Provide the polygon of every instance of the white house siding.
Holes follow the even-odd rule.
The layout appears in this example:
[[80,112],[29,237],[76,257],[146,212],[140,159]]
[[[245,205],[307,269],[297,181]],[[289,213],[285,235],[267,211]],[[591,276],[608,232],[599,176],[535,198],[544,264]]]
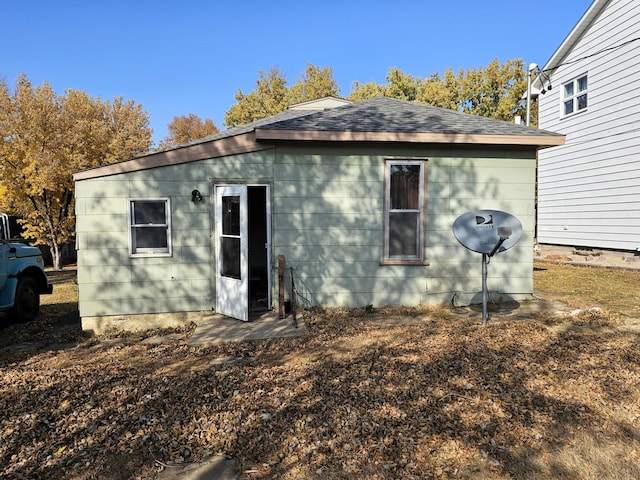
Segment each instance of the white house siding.
[[[540,243],[628,250],[634,250],[640,246],[640,92],[640,42],[636,41],[619,48],[581,60],[581,58],[640,37],[640,3],[635,0],[611,0],[562,63],[570,63],[558,68],[551,76],[553,89],[540,97],[540,128],[566,134],[566,145],[541,150],[539,154],[538,239]],[[561,118],[561,96],[563,84],[585,73],[588,74],[588,106],[586,110],[569,117]]]

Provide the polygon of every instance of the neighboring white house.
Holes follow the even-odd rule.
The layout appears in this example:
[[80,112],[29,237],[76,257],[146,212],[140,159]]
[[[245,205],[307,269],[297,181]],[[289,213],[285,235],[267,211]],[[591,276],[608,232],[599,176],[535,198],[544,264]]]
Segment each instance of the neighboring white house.
[[538,176],[538,243],[546,244],[636,251],[640,246],[640,0],[595,0],[542,69],[533,86],[545,94],[539,95],[539,128],[566,134],[566,145],[540,150]]

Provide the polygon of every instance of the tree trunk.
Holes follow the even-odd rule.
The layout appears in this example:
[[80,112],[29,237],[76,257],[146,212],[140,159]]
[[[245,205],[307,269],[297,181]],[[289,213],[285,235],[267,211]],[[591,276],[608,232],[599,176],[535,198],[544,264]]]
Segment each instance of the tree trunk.
[[62,269],[60,249],[58,244],[55,240],[49,245],[52,258],[53,266],[54,269],[58,271]]

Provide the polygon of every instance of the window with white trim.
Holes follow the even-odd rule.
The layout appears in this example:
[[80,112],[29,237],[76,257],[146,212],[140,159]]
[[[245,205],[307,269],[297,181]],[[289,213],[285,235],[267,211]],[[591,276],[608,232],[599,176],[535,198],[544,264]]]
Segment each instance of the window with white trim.
[[586,74],[564,84],[562,89],[563,95],[562,102],[562,111],[564,117],[578,112],[587,108],[587,89],[588,85],[587,78]]
[[129,206],[130,256],[171,256],[171,228],[170,201],[168,197],[159,199],[129,199]]
[[383,262],[394,263],[412,263],[424,261],[424,227],[425,223],[424,196],[425,161],[395,160],[386,160],[385,165],[385,215],[384,238],[384,257]]

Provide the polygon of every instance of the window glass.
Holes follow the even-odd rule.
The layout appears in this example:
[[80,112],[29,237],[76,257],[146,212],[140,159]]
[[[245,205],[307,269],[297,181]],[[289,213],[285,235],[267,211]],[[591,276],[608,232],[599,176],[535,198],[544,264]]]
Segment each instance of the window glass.
[[564,86],[564,94],[565,98],[572,97],[573,95],[573,82],[569,83]]
[[167,247],[167,239],[165,227],[135,227],[136,247],[138,250],[143,249],[163,249]]
[[221,259],[221,275],[238,279],[241,279],[241,249],[240,226],[240,196],[236,195],[226,195],[222,197],[221,206],[222,212]]
[[222,230],[223,235],[240,235],[240,196],[222,196]]
[[585,77],[582,77],[577,80],[578,86],[578,92],[582,92],[586,90],[587,90],[587,76],[583,76]]
[[9,239],[10,237],[9,225],[7,216],[3,214],[0,214],[0,240],[5,239]]
[[164,202],[150,201],[133,201],[133,223],[137,225],[144,224],[165,224],[165,207]]
[[418,212],[390,212],[389,217],[389,257],[408,257],[417,255],[417,244],[419,237],[419,226],[420,216]]
[[564,102],[564,114],[567,115],[573,112],[573,100],[569,100],[569,101]]
[[390,191],[391,203],[391,209],[417,209],[419,204],[420,169],[420,165],[391,165]]
[[580,110],[585,109],[587,106],[587,96],[586,94],[577,97],[577,109]]
[[221,242],[222,259],[221,268],[221,275],[238,279],[241,279],[241,239],[238,237],[222,237]]
[[423,255],[424,221],[424,207],[423,203],[424,175],[425,163],[421,161],[397,161],[387,161],[386,175],[385,228],[385,259],[397,261],[409,261],[422,260]]
[[167,255],[171,253],[169,199],[150,200],[144,199],[142,200],[130,200],[130,255]]
[[584,75],[563,85],[564,98],[562,102],[562,114],[565,116],[578,112],[587,108],[588,102],[588,95],[587,91],[588,83],[588,75]]

